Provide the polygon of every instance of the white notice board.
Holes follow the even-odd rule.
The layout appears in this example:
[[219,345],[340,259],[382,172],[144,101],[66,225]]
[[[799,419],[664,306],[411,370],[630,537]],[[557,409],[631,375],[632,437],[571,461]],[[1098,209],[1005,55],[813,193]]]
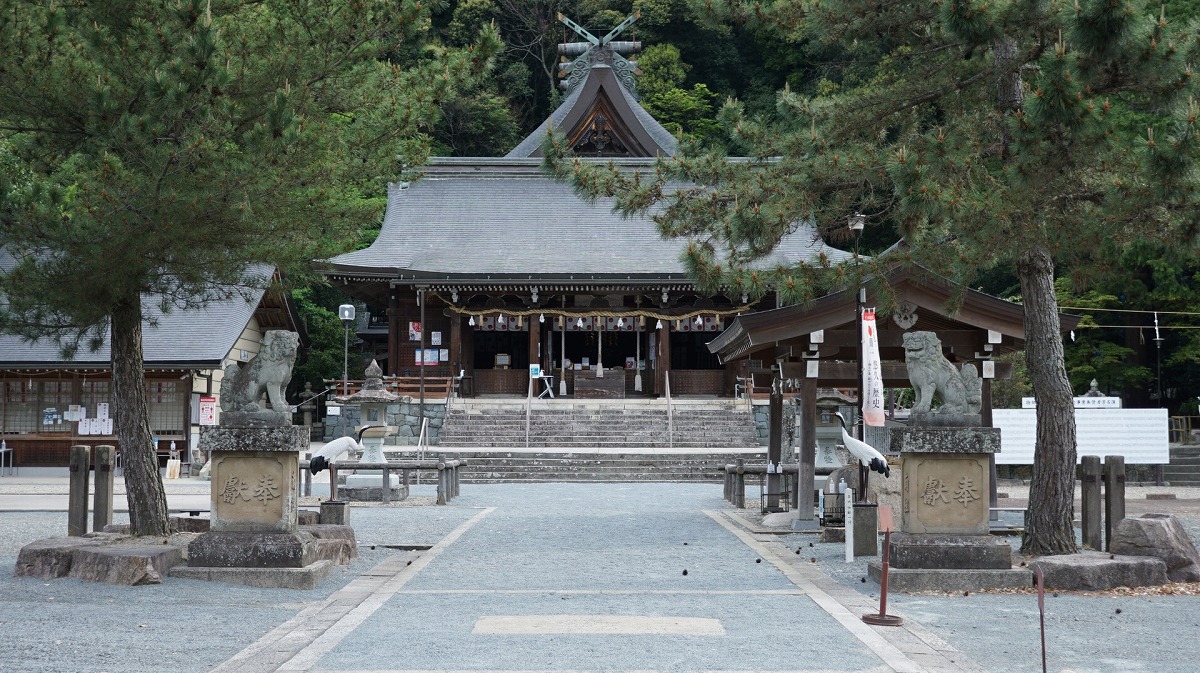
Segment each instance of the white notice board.
[[[1077,458],[1086,455],[1100,456],[1123,455],[1127,464],[1167,464],[1169,460],[1168,414],[1166,409],[1075,409],[1077,436]],[[1036,428],[1036,409],[993,409],[993,426],[1001,429],[1001,452],[995,455],[997,464],[1028,465],[1033,463]]]

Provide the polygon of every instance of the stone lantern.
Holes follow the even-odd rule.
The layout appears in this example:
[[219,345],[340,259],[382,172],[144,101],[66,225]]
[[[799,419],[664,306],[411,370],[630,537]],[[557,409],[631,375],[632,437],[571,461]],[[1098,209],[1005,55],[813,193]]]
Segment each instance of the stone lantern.
[[[363,452],[358,461],[364,463],[378,463],[387,462],[382,451],[385,437],[396,435],[397,426],[387,424],[387,407],[398,402],[401,397],[386,390],[382,380],[382,370],[374,359],[364,372],[365,378],[363,388],[354,394],[333,398],[340,404],[359,407],[360,424],[356,429],[356,433],[366,428],[361,437]],[[346,487],[352,489],[371,489],[382,491],[381,470],[360,470],[346,478]],[[398,476],[392,475],[392,489],[398,488]],[[368,494],[360,493],[356,499],[374,499]]]

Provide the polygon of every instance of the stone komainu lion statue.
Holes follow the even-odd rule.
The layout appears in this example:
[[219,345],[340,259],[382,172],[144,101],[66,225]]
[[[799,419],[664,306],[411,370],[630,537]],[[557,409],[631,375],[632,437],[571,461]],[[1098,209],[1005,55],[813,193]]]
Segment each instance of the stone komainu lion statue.
[[263,411],[257,402],[265,391],[271,409],[275,411],[285,411],[289,408],[284,396],[284,390],[291,377],[291,371],[297,355],[299,337],[297,333],[283,330],[270,330],[264,334],[260,352],[244,365],[230,364],[225,368],[220,390],[222,408],[226,411],[251,412]]
[[916,412],[929,412],[935,392],[941,396],[942,404],[937,413],[979,413],[982,400],[982,382],[974,365],[964,365],[961,372],[942,354],[940,341],[935,333],[926,331],[904,333],[903,339],[908,375],[917,397],[912,410]]

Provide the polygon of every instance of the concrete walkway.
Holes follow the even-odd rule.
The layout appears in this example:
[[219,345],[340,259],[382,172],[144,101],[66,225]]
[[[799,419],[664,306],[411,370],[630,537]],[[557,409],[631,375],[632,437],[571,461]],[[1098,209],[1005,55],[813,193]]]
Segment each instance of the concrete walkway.
[[[930,633],[868,627],[858,617],[870,609],[860,597],[839,590],[830,579],[763,544],[722,511],[699,506],[695,487],[682,499],[679,486],[585,485],[546,484],[520,489],[521,494],[493,491],[495,506],[480,509],[425,553],[389,559],[317,605],[275,628],[215,671],[434,671],[733,670],[901,672],[966,671],[960,656]],[[803,625],[803,631],[784,637],[774,628],[786,623]],[[405,648],[402,658],[395,655],[399,644],[428,644]]]
[[[0,669],[13,672],[74,671],[307,671],[319,673],[658,671],[788,671],[800,673],[1039,672],[1034,596],[897,596],[892,613],[906,617],[903,628],[867,627],[860,616],[879,610],[873,587],[848,577],[840,546],[817,543],[814,535],[758,533],[720,499],[720,484],[646,484],[468,484],[449,506],[354,507],[351,517],[363,556],[312,591],[265,590],[172,579],[157,587],[110,587],[71,580],[0,579]],[[1075,603],[1048,601],[1052,672],[1195,671],[1197,598],[1182,597],[1126,610],[1145,615],[1140,627],[1114,623],[1112,634],[1093,623],[1073,630],[1066,617],[1079,609]],[[21,543],[63,532],[63,514],[5,508],[6,497],[52,500],[57,494],[2,495],[18,484],[0,481],[0,538],[0,563],[12,564]],[[196,482],[168,483],[169,499],[195,496]],[[1108,599],[1088,597],[1088,610],[1114,617]],[[1126,658],[1098,659],[1111,649]],[[1176,644],[1165,654],[1158,639]]]

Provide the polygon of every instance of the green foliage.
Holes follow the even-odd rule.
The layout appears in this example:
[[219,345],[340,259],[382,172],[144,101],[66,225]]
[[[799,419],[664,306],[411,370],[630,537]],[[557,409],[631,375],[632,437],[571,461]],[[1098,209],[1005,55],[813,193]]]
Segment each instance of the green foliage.
[[154,464],[142,388],[141,324],[143,300],[167,309],[200,305],[267,284],[271,265],[295,280],[310,272],[310,261],[341,251],[354,242],[361,224],[378,219],[384,182],[403,165],[422,163],[429,149],[428,130],[437,117],[439,101],[485,71],[500,43],[494,31],[483,31],[478,43],[463,49],[422,49],[430,22],[421,2],[376,0],[284,2],[145,0],[103,3],[6,3],[0,16],[0,141],[6,149],[0,181],[0,246],[14,261],[0,272],[0,329],[57,338],[68,354],[80,346],[97,347],[111,324],[116,427],[131,484],[131,520],[135,533],[164,533],[167,525],[165,500]]
[[324,380],[341,378],[343,372],[345,353],[345,328],[336,311],[337,306],[351,302],[342,292],[328,285],[313,285],[308,287],[297,288],[292,291],[292,298],[298,313],[305,326],[310,342],[309,348],[301,355],[293,369],[293,384],[303,388],[303,383],[310,383],[314,392],[323,390]]
[[[496,44],[493,34],[472,50],[433,52],[420,62],[403,66],[381,59],[399,45],[415,42],[424,23],[418,4],[358,2],[355,11],[339,11],[339,3],[197,3],[162,1],[122,6],[16,6],[0,21],[0,34],[10,49],[0,93],[0,130],[31,181],[0,194],[1,245],[21,262],[0,284],[10,302],[12,324],[42,332],[56,326],[77,332],[102,328],[111,306],[144,292],[167,306],[203,302],[221,293],[217,286],[244,283],[247,262],[265,262],[294,273],[306,271],[308,260],[344,249],[362,223],[377,219],[384,179],[403,163],[421,163],[428,144],[421,133],[437,115],[436,100],[485,65]],[[87,269],[92,283],[72,283],[80,269]]]
[[1011,363],[1013,367],[1013,376],[1008,379],[994,379],[992,386],[992,408],[1015,409],[1022,408],[1022,398],[1033,396],[1033,389],[1029,379],[1028,369],[1025,360],[1020,353],[1012,353],[998,357],[996,361],[1004,363]]
[[[682,261],[703,290],[735,289],[757,297],[774,290],[787,302],[807,301],[831,287],[860,284],[902,265],[918,264],[964,286],[983,272],[1007,266],[1019,279],[1024,302],[1027,369],[1038,401],[1039,437],[1031,498],[1039,515],[1031,518],[1023,548],[1028,553],[1067,553],[1075,549],[1065,485],[1074,480],[1075,438],[1053,283],[1055,273],[1087,269],[1100,279],[1128,249],[1174,247],[1180,255],[1194,255],[1200,230],[1196,124],[1200,116],[1190,64],[1200,53],[1194,28],[1158,18],[1143,6],[1085,0],[1072,5],[1031,2],[876,3],[865,0],[782,0],[768,4],[747,0],[708,3],[717,21],[726,18],[825,58],[796,88],[784,87],[770,115],[730,100],[718,118],[750,160],[730,162],[717,147],[705,153],[694,146],[639,176],[568,158],[560,140],[547,144],[547,165],[588,193],[615,196],[626,213],[656,208],[661,234],[690,241]],[[904,241],[860,263],[836,264],[824,256],[792,266],[764,266],[761,260],[802,223],[813,225],[823,240],[844,243],[847,217],[852,213],[864,214],[869,228],[887,232],[882,241]],[[1110,376],[1122,352],[1103,347],[1101,357],[1076,363],[1081,370]],[[1127,368],[1126,379],[1143,373]],[[673,189],[680,182],[698,189]]]

